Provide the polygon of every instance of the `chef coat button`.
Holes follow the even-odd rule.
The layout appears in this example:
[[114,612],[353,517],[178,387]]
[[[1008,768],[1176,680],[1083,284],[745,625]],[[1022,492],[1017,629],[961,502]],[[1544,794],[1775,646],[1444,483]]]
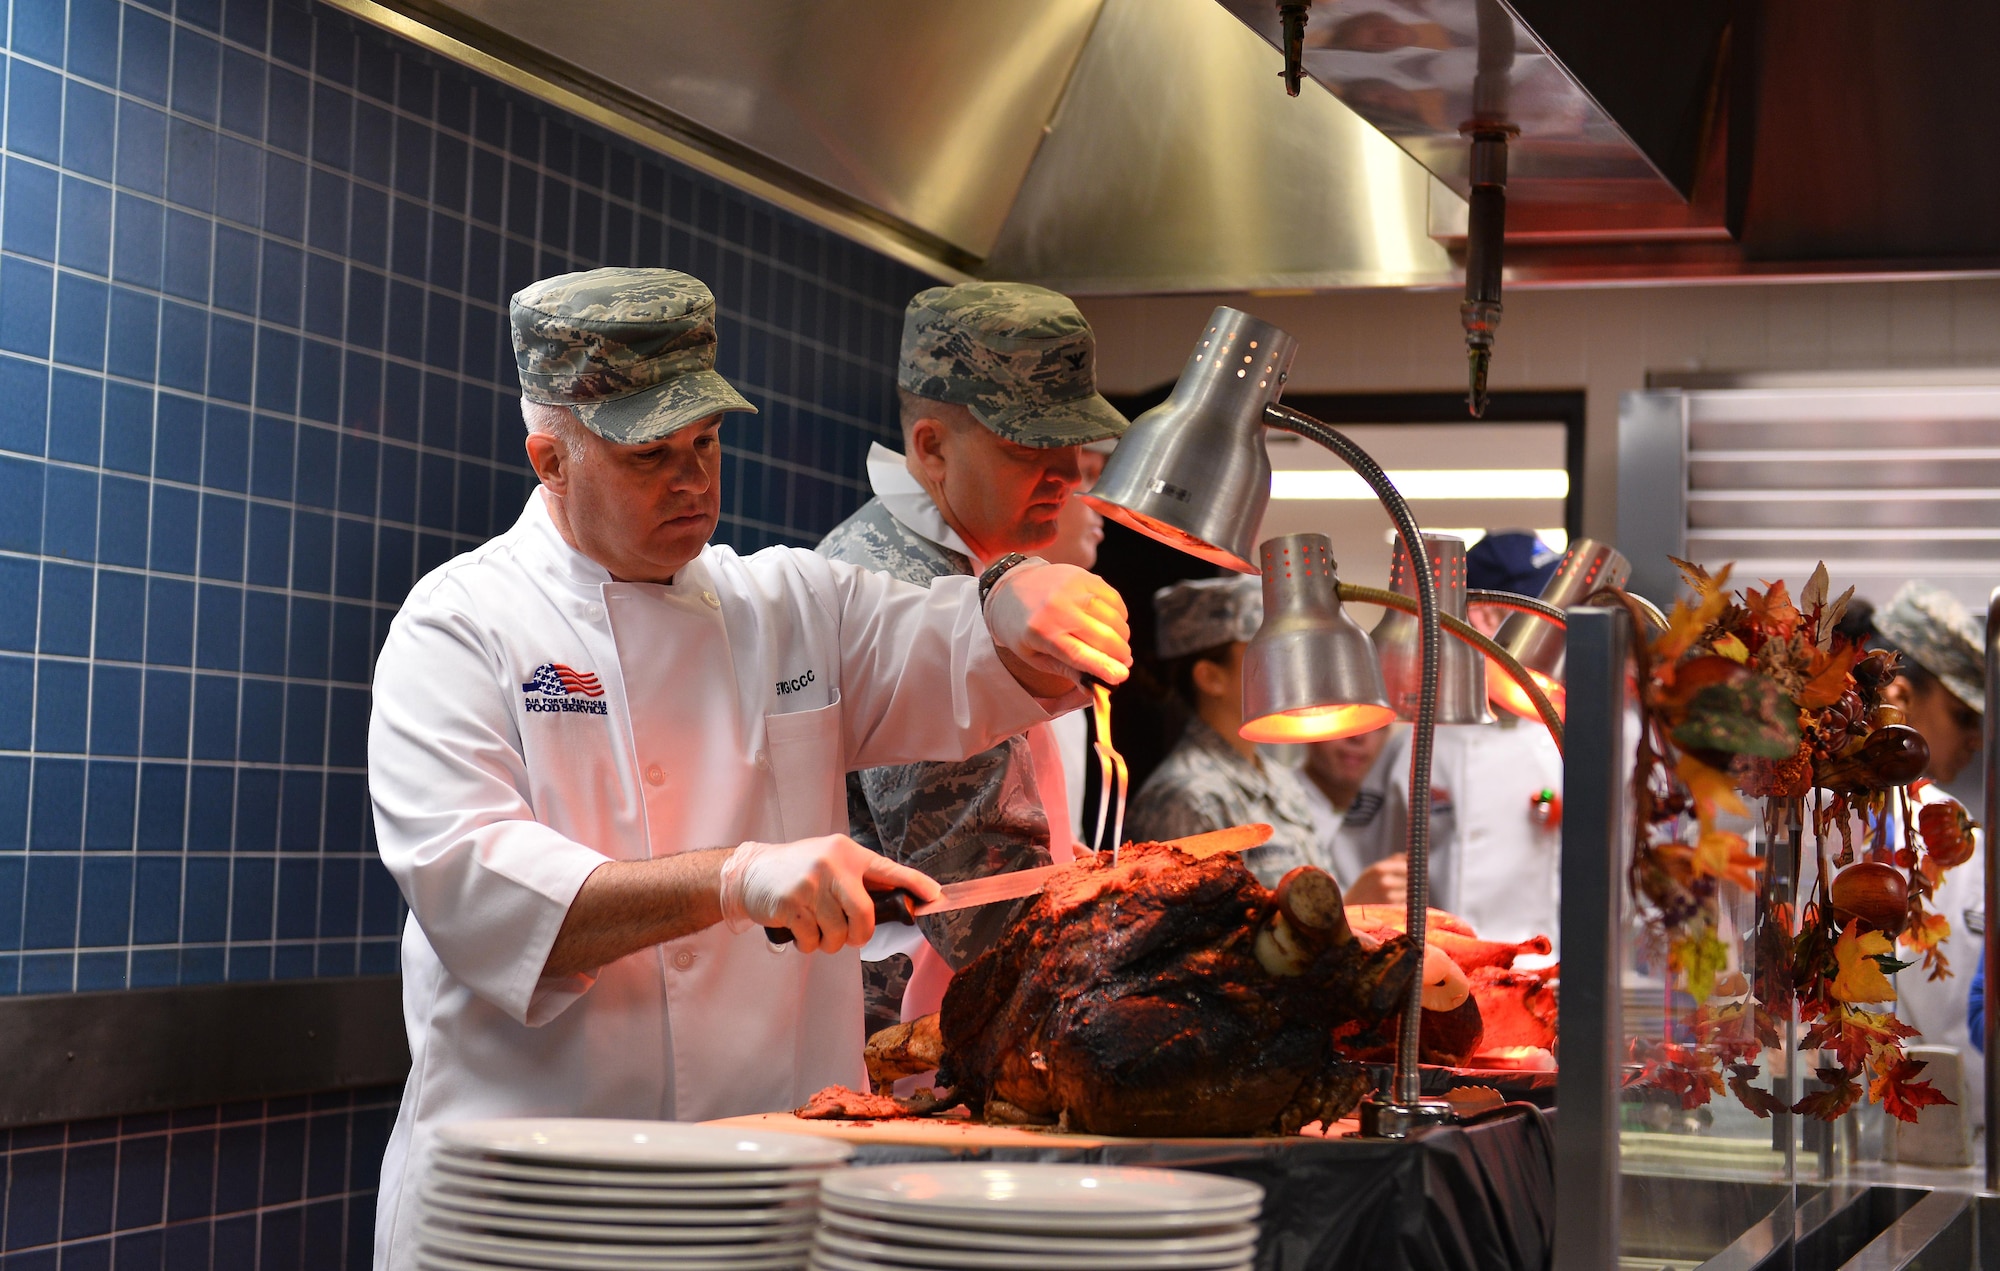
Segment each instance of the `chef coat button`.
[[761,770],[768,771],[770,767],[770,762],[767,752],[760,750],[755,755],[755,764]]
[[646,778],[649,783],[657,786],[664,783],[665,775],[662,769],[656,765],[648,767],[646,774]]
[[677,970],[687,971],[695,964],[697,955],[692,951],[687,949],[676,950],[673,956],[673,964]]
[[600,604],[593,602],[586,605],[584,612],[586,621],[593,623],[601,622],[605,614],[603,608]]
[[714,592],[705,590],[701,593],[701,597],[704,603],[713,609],[719,609],[720,602],[718,597]]

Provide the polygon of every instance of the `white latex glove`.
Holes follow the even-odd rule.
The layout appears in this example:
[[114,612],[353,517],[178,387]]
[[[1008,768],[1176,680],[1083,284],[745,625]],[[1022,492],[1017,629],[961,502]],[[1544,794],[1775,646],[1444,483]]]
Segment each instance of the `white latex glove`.
[[877,891],[908,890],[921,904],[939,898],[939,885],[929,877],[872,852],[845,835],[833,835],[785,843],[746,842],[735,848],[720,869],[720,902],[725,923],[735,932],[753,925],[790,929],[801,952],[834,951],[863,944],[874,934],[874,906],[868,893],[871,883]]
[[1126,680],[1132,660],[1127,609],[1119,594],[1095,575],[1078,567],[1032,558],[1006,572],[989,592],[984,612],[995,643],[1038,670],[1067,676],[1090,675],[1110,685]]

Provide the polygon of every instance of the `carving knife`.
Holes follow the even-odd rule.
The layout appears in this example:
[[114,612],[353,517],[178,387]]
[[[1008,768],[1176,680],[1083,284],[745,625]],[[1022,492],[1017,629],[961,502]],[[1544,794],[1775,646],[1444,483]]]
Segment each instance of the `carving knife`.
[[[875,922],[913,924],[916,917],[1021,898],[1041,892],[1048,879],[1073,863],[1066,862],[944,885],[939,900],[917,905],[909,892],[899,890],[871,893],[875,903]],[[1167,842],[1197,860],[1227,852],[1242,852],[1262,845],[1272,837],[1273,826],[1260,823],[1232,827]],[[765,928],[766,936],[775,944],[789,943],[793,937],[788,928]]]

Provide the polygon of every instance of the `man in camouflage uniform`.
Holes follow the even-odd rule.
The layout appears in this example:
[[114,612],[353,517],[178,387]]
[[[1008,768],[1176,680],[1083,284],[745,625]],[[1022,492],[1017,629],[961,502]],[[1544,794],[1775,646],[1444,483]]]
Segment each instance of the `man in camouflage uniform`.
[[1241,667],[1244,648],[1263,621],[1261,583],[1255,576],[1232,575],[1173,584],[1154,593],[1158,654],[1173,670],[1173,682],[1193,713],[1178,744],[1140,789],[1129,810],[1126,834],[1135,841],[1171,839],[1247,823],[1269,823],[1274,829],[1270,842],[1243,855],[1245,864],[1266,884],[1274,884],[1295,866],[1311,864],[1330,869],[1319,844],[1311,809],[1300,775],[1260,756],[1256,746],[1237,735],[1242,721]]
[[[1123,434],[1128,422],[1095,391],[1093,333],[1070,300],[1054,292],[1020,283],[974,283],[926,289],[908,305],[898,368],[898,390],[905,455],[876,444],[867,459],[873,498],[821,541],[820,553],[923,585],[946,575],[975,574],[1012,552],[1032,553],[1054,541],[1061,510],[1080,481],[1079,447]],[[961,763],[924,763],[868,770],[848,777],[850,835],[863,844],[946,883],[1050,863],[1053,851],[1066,857],[1073,843],[1056,740],[1044,725]],[[920,933],[884,929],[863,955],[870,1030],[896,1022],[913,972],[918,978],[911,1005],[927,1007],[953,971],[995,942],[1023,901],[920,918]]]

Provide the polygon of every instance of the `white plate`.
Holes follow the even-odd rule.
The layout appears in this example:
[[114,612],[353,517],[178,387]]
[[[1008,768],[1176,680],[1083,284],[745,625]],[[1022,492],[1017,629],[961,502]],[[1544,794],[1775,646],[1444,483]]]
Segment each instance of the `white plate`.
[[873,1220],[832,1211],[823,1211],[819,1219],[824,1226],[859,1238],[920,1247],[941,1247],[1032,1255],[1048,1254],[1067,1255],[1146,1253],[1247,1252],[1254,1249],[1259,1235],[1256,1226],[1248,1225],[1201,1235],[1151,1239],[1141,1236],[1117,1238],[1094,1238],[976,1231]]
[[[521,1267],[544,1268],[559,1266],[568,1267],[583,1265],[569,1262],[556,1263],[541,1261],[503,1261],[485,1258],[468,1258],[428,1248],[419,1248],[416,1262],[421,1271],[506,1271]],[[807,1255],[802,1253],[773,1258],[763,1262],[691,1263],[674,1263],[671,1271],[801,1271],[807,1264]]]
[[431,1182],[423,1190],[424,1199],[435,1209],[457,1213],[572,1223],[682,1227],[709,1226],[761,1226],[807,1224],[813,1222],[818,1208],[806,1198],[787,1206],[704,1208],[689,1207],[601,1206],[582,1204],[547,1204],[508,1197],[466,1193]]
[[476,1214],[446,1210],[433,1203],[427,1206],[428,1219],[441,1229],[499,1234],[516,1234],[574,1242],[660,1247],[776,1243],[809,1236],[814,1225],[812,1214],[785,1226],[669,1226],[553,1221],[508,1215]]
[[953,1271],[1013,1271],[1030,1265],[1040,1271],[1199,1271],[1232,1266],[1246,1260],[1247,1252],[1243,1249],[1201,1252],[1165,1253],[1141,1252],[1072,1254],[1062,1255],[1037,1251],[995,1252],[892,1244],[858,1238],[824,1227],[815,1236],[815,1248],[871,1262],[906,1267],[947,1268]]
[[873,1204],[927,1210],[991,1209],[1062,1216],[1081,1214],[1189,1214],[1236,1210],[1251,1204],[1261,1204],[1263,1189],[1254,1183],[1195,1172],[1158,1169],[1041,1163],[966,1163],[890,1165],[853,1169],[824,1178],[823,1194]]
[[1243,1206],[1236,1210],[1191,1214],[1077,1214],[1015,1213],[1004,1210],[947,1209],[870,1205],[822,1193],[821,1213],[836,1212],[913,1225],[931,1225],[963,1230],[1060,1234],[1067,1236],[1157,1236],[1209,1232],[1258,1220],[1260,1206]]
[[541,1163],[566,1163],[591,1168],[617,1167],[670,1171],[762,1170],[831,1166],[850,1159],[853,1147],[833,1139],[688,1123],[576,1118],[510,1118],[447,1124],[437,1131],[439,1144],[459,1152]]
[[[807,1265],[809,1271],[910,1271],[909,1267],[899,1264],[879,1263],[863,1258],[848,1257],[828,1250],[815,1248]],[[1253,1271],[1254,1259],[1246,1258],[1213,1271]],[[450,1268],[446,1271],[461,1271],[461,1268]]]
[[870,1218],[964,1229],[1089,1235],[1186,1233],[1255,1220],[1261,1208],[1262,1189],[1254,1184],[1194,1172],[1059,1164],[960,1163],[956,1164],[879,1166],[830,1174],[822,1184],[822,1208]]
[[482,1178],[438,1171],[431,1176],[434,1183],[458,1193],[608,1209],[633,1208],[668,1210],[686,1207],[707,1210],[754,1210],[816,1204],[819,1189],[817,1181],[785,1188],[709,1189],[694,1190],[610,1187],[593,1185],[572,1185]]
[[439,1228],[426,1221],[419,1223],[419,1246],[433,1251],[516,1266],[574,1268],[581,1271],[758,1271],[764,1268],[795,1265],[807,1255],[811,1243],[803,1238],[774,1243],[728,1247],[627,1247],[485,1235]]
[[560,1184],[577,1187],[645,1188],[666,1191],[784,1187],[808,1191],[815,1190],[826,1168],[703,1172],[630,1171],[533,1165],[465,1156],[443,1149],[432,1157],[434,1168],[470,1177]]

